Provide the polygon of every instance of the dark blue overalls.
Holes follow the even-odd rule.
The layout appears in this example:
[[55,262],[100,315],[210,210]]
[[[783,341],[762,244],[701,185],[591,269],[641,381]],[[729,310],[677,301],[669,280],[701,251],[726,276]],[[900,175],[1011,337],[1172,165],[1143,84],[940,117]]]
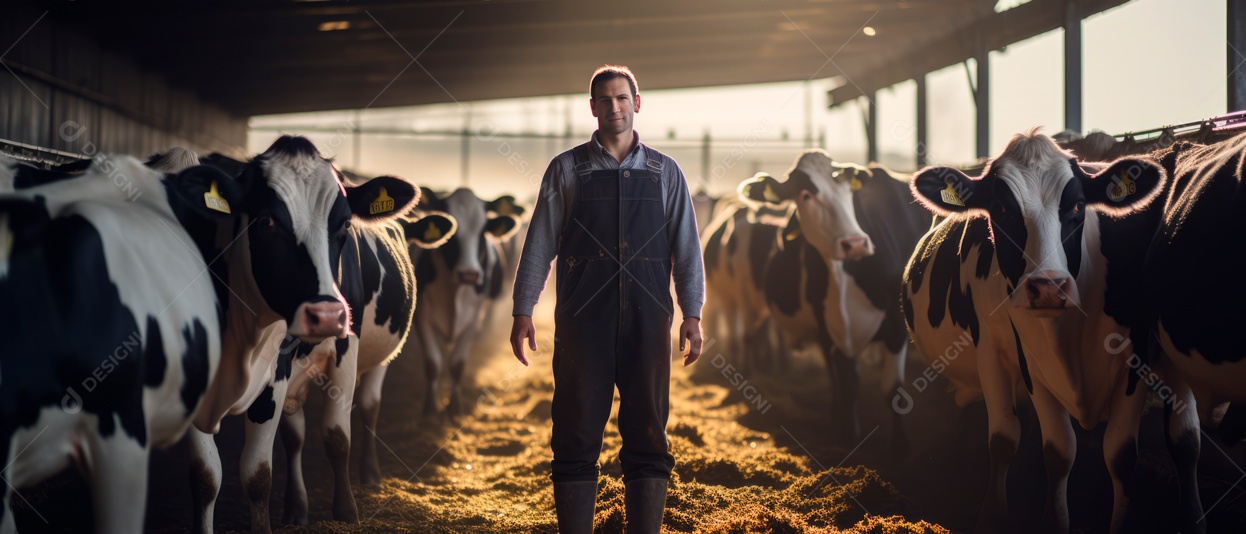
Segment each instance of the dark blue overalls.
[[597,481],[604,429],[610,414],[616,385],[621,399],[617,425],[623,442],[620,458],[625,482],[635,479],[668,478],[674,464],[664,429],[668,420],[672,305],[670,291],[671,253],[668,241],[668,221],[662,198],[661,174],[663,155],[646,146],[646,168],[592,170],[588,143],[573,149],[578,185],[573,206],[562,230],[557,259],[557,293],[555,343],[553,361],[555,388],[552,409],[553,482]]

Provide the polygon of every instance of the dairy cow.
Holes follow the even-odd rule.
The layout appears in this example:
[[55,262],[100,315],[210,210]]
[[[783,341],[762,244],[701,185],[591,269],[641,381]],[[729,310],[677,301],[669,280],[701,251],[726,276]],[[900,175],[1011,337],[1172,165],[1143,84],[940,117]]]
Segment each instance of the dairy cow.
[[[1212,428],[1231,447],[1246,434],[1241,403],[1246,402],[1246,358],[1241,349],[1242,302],[1245,291],[1232,281],[1239,277],[1246,254],[1241,244],[1246,235],[1242,192],[1246,159],[1246,134],[1209,146],[1190,146],[1172,161],[1172,186],[1158,230],[1151,242],[1144,266],[1144,285],[1148,303],[1145,335],[1132,337],[1133,345],[1126,355],[1136,351],[1143,363],[1158,370],[1161,381],[1146,372],[1131,373],[1131,379],[1140,388],[1156,390],[1163,402],[1167,444],[1177,467],[1181,506],[1186,531],[1205,532],[1207,527],[1199,492],[1197,471],[1202,439],[1200,423]],[[1216,415],[1217,407],[1226,402],[1233,403],[1220,420]]]
[[[392,220],[397,213],[373,211],[372,203],[387,195],[398,208],[412,203],[417,191],[407,182],[396,179],[377,179],[347,190],[332,165],[306,138],[282,136],[270,148],[244,165],[236,180],[244,195],[233,209],[239,215],[236,224],[200,229],[220,247],[210,266],[218,283],[226,284],[233,301],[225,313],[226,328],[222,364],[195,416],[196,429],[215,433],[224,414],[246,414],[247,433],[271,444],[276,427],[273,419],[286,397],[291,370],[292,352],[279,350],[287,336],[315,345],[330,339],[345,351],[357,350],[358,343],[348,337],[359,318],[354,318],[337,281],[343,251],[353,239],[356,224]],[[195,530],[211,531],[215,499],[221,485],[221,464],[211,435],[192,431],[191,442],[195,457],[191,469]],[[252,450],[243,455],[240,470],[252,507],[252,529],[266,532],[270,528],[266,508],[260,510],[254,504],[266,499],[271,487],[271,445],[267,451]],[[357,509],[349,491],[336,493],[333,514],[339,520],[357,520]],[[327,441],[349,434],[349,417],[337,413],[323,431]],[[338,440],[326,445],[333,467],[345,470],[348,449]],[[354,384],[354,369],[334,366],[327,371],[336,384]]]
[[914,196],[935,214],[949,217],[928,232],[915,250],[905,273],[903,298],[906,322],[921,353],[935,360],[953,346],[960,351],[954,359],[942,363],[962,405],[978,397],[985,399],[989,423],[990,476],[977,530],[1006,530],[1006,473],[1021,435],[1014,402],[1028,393],[1040,420],[1048,476],[1047,503],[1039,529],[1045,532],[1069,530],[1066,488],[1076,449],[1070,414],[1086,429],[1107,421],[1103,452],[1114,487],[1113,532],[1122,527],[1128,503],[1127,484],[1137,458],[1137,431],[1146,396],[1129,388],[1128,354],[1113,349],[1141,323],[1141,263],[1155,225],[1155,212],[1147,207],[1163,189],[1166,172],[1150,158],[1126,159],[1087,170],[1045,134],[1017,134],[976,180],[948,166],[922,169],[911,182]]
[[503,277],[497,241],[507,239],[519,229],[519,218],[514,215],[488,216],[489,211],[496,213],[498,200],[489,202],[479,199],[471,190],[460,188],[441,199],[432,190],[424,189],[417,212],[422,213],[432,210],[448,213],[457,223],[457,230],[452,238],[440,248],[428,250],[413,246],[409,250],[416,267],[416,282],[420,297],[415,313],[416,332],[423,352],[427,383],[425,415],[432,415],[439,411],[436,387],[443,365],[448,361],[452,383],[448,410],[455,415],[464,412],[459,390],[468,354],[495,301],[501,293]]
[[0,531],[15,532],[12,506],[15,489],[30,486],[72,465],[83,474],[90,488],[96,529],[107,532],[137,532],[143,529],[148,454],[152,448],[172,445],[184,434],[222,360],[223,294],[206,273],[209,244],[197,239],[197,227],[231,223],[234,216],[218,207],[237,205],[242,193],[228,176],[207,167],[194,167],[174,175],[159,174],[130,157],[101,155],[71,173],[42,171],[0,157],[0,299],[9,304],[0,313],[0,454],[6,465]]
[[[832,430],[836,441],[854,447],[859,433],[856,407],[859,385],[854,359],[871,347],[883,352],[884,379],[883,390],[889,395],[901,384],[908,339],[899,305],[900,280],[905,261],[928,224],[931,216],[912,204],[906,184],[879,165],[867,167],[835,163],[823,149],[811,149],[800,156],[783,183],[766,176],[743,182],[738,189],[742,199],[782,208],[796,206],[783,232],[782,247],[767,265],[765,294],[773,319],[792,345],[816,344],[822,351],[832,378]],[[893,420],[893,448],[906,446],[898,413]]]
[[786,211],[751,206],[735,201],[721,201],[721,213],[706,227],[702,243],[706,283],[705,326],[710,338],[721,344],[720,350],[735,359],[739,367],[746,370],[771,370],[778,363],[786,361],[786,356],[771,342],[770,314],[765,295],[765,273],[768,262],[778,252],[780,231],[789,215]]

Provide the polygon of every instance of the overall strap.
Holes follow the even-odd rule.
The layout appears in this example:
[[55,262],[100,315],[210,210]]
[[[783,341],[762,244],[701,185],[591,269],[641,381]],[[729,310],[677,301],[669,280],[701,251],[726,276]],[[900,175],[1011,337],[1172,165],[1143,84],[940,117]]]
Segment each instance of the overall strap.
[[572,151],[574,165],[573,170],[579,176],[589,175],[592,171],[592,166],[591,155],[589,151],[589,144],[585,143],[577,146]]
[[651,179],[656,183],[660,181],[664,164],[665,156],[655,149],[647,145],[644,145],[646,156],[646,168],[651,174]]

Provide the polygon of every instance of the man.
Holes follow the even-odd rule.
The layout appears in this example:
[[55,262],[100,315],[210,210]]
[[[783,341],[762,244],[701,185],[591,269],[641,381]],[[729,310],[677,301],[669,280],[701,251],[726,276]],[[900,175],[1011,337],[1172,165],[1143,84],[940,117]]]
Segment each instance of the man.
[[679,330],[680,350],[690,346],[683,365],[693,364],[701,353],[700,312],[704,297],[704,275],[694,211],[684,176],[674,160],[641,143],[631,125],[642,104],[634,75],[625,67],[607,65],[597,69],[590,82],[591,110],[599,125],[591,140],[554,158],[545,173],[516,276],[511,344],[514,354],[525,366],[524,341],[535,351],[536,332],[530,316],[547,278],[551,261],[557,258],[557,298],[555,321],[552,477],[559,528],[562,533],[591,533],[602,439],[617,385],[621,401],[618,418],[628,532],[658,533],[662,520],[668,479],[674,463],[664,429],[668,419],[672,306],[669,286],[672,274],[684,318]]

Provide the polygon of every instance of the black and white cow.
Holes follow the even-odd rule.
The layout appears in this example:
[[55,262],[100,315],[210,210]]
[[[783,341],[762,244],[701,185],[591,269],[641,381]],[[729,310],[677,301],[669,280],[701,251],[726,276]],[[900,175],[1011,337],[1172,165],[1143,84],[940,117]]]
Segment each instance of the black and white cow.
[[[201,229],[221,246],[212,265],[217,282],[224,283],[237,302],[227,308],[223,362],[196,416],[196,428],[215,432],[223,415],[246,413],[248,439],[268,443],[267,447],[251,447],[243,454],[240,471],[252,506],[252,530],[266,531],[270,529],[266,504],[271,484],[271,448],[277,427],[277,412],[284,404],[292,370],[293,351],[280,349],[292,339],[314,344],[329,340],[349,364],[330,366],[325,372],[331,382],[352,393],[356,377],[355,359],[359,346],[355,328],[368,318],[354,317],[339,283],[339,273],[360,263],[342,262],[344,253],[357,245],[358,227],[391,221],[416,198],[417,190],[403,179],[379,178],[347,190],[332,165],[306,138],[282,136],[266,151],[246,164],[236,180],[244,194],[234,209],[240,216],[235,224]],[[191,469],[196,531],[211,531],[215,499],[221,484],[220,458],[211,435],[193,431],[191,442],[195,457]],[[329,403],[323,431],[332,466],[339,478],[345,473],[349,454],[349,421],[349,405]],[[357,522],[358,513],[348,485],[343,492],[339,481],[333,509],[335,519]],[[377,210],[378,202],[393,209]]]
[[[1242,304],[1246,291],[1232,281],[1239,277],[1246,253],[1242,246],[1246,233],[1242,192],[1246,179],[1246,135],[1241,135],[1209,146],[1189,146],[1172,162],[1172,188],[1144,265],[1145,292],[1151,305],[1147,318],[1147,336],[1134,336],[1131,354],[1135,349],[1143,362],[1159,370],[1162,381],[1145,372],[1131,373],[1130,379],[1141,387],[1155,390],[1164,402],[1167,443],[1176,465],[1186,531],[1203,532],[1207,527],[1199,493],[1197,471],[1201,443],[1200,422],[1215,429],[1230,446],[1243,437],[1242,403],[1246,402],[1246,357],[1241,348]],[[1232,403],[1221,421],[1214,415],[1218,405]]]
[[[1167,173],[1150,159],[1126,159],[1088,171],[1049,137],[1035,132],[1016,135],[976,180],[948,166],[922,169],[911,182],[914,196],[935,214],[949,217],[928,232],[916,249],[905,274],[904,315],[920,352],[942,363],[962,405],[979,396],[985,399],[989,423],[990,476],[978,530],[1005,529],[1007,470],[1021,435],[1014,402],[1027,391],[1040,420],[1048,477],[1047,502],[1040,531],[1068,531],[1067,484],[1076,449],[1070,414],[1086,429],[1107,421],[1103,450],[1114,488],[1113,531],[1121,529],[1128,503],[1127,484],[1137,458],[1137,433],[1146,395],[1129,390],[1129,356],[1112,349],[1139,324],[1141,264],[1155,224],[1154,210],[1145,211],[1152,199],[1162,191]],[[951,360],[941,359],[951,346],[958,350]]]
[[702,245],[704,260],[707,298],[704,312],[707,335],[721,344],[718,350],[734,359],[740,368],[750,371],[769,371],[787,359],[771,341],[770,313],[765,294],[765,274],[768,263],[778,251],[781,230],[789,216],[789,212],[727,200],[719,203],[724,208],[705,230]]
[[214,286],[194,228],[233,222],[227,206],[237,206],[242,193],[228,176],[208,167],[194,167],[172,176],[148,169],[133,157],[100,155],[72,173],[39,170],[0,158],[0,299],[7,304],[0,313],[0,454],[7,466],[0,513],[0,532],[15,532],[12,501],[19,490],[73,465],[83,474],[91,489],[96,529],[106,532],[139,532],[143,527],[149,451],[175,443],[186,431],[221,361],[223,320],[219,288]]
[[417,211],[423,213],[432,210],[448,213],[457,223],[457,230],[452,238],[440,248],[429,250],[414,246],[409,249],[416,267],[416,277],[420,300],[415,312],[416,331],[424,357],[427,383],[425,414],[432,415],[439,411],[436,386],[443,365],[448,360],[452,382],[449,409],[452,414],[464,413],[459,391],[468,354],[502,289],[503,277],[497,242],[508,238],[519,229],[519,218],[514,215],[489,216],[488,212],[498,213],[496,206],[501,199],[489,202],[480,199],[470,190],[461,187],[442,199],[425,187]]
[[[883,351],[883,392],[889,396],[902,384],[908,337],[899,305],[900,282],[904,264],[921,234],[929,225],[930,216],[912,203],[905,183],[877,164],[867,167],[835,163],[823,149],[810,149],[800,156],[783,183],[767,176],[746,181],[738,187],[742,200],[767,203],[782,208],[794,203],[795,210],[783,232],[782,246],[767,266],[765,291],[772,318],[794,346],[815,344],[821,348],[832,378],[833,437],[841,444],[855,447],[858,433],[856,402],[859,386],[854,358],[871,348]],[[906,446],[898,413],[893,420],[893,447]]]
[[[301,454],[305,436],[304,403],[310,389],[317,389],[326,397],[324,428],[333,428],[336,422],[333,418],[348,417],[354,392],[358,390],[358,405],[368,434],[364,437],[359,478],[364,485],[377,485],[381,479],[375,436],[380,407],[382,386],[390,362],[397,357],[408,338],[416,299],[415,274],[407,248],[411,244],[422,249],[436,248],[448,242],[456,230],[456,222],[447,214],[434,212],[417,219],[382,220],[352,226],[351,235],[343,248],[338,283],[352,310],[352,334],[347,337],[352,346],[345,346],[335,340],[327,340],[318,345],[300,343],[296,353],[281,420],[282,439],[288,464],[283,524],[308,524],[308,494],[302,478]],[[326,436],[325,445],[333,463],[349,458],[350,434]],[[351,490],[346,464],[334,466],[335,507]],[[329,369],[336,367],[348,371],[353,367],[358,383],[335,383]],[[259,451],[271,452],[273,443],[269,441],[255,444]],[[402,213],[408,206],[392,205],[377,209]],[[330,446],[343,448],[344,455],[331,450]],[[261,506],[269,505],[266,496]],[[248,439],[247,448],[254,446]]]

